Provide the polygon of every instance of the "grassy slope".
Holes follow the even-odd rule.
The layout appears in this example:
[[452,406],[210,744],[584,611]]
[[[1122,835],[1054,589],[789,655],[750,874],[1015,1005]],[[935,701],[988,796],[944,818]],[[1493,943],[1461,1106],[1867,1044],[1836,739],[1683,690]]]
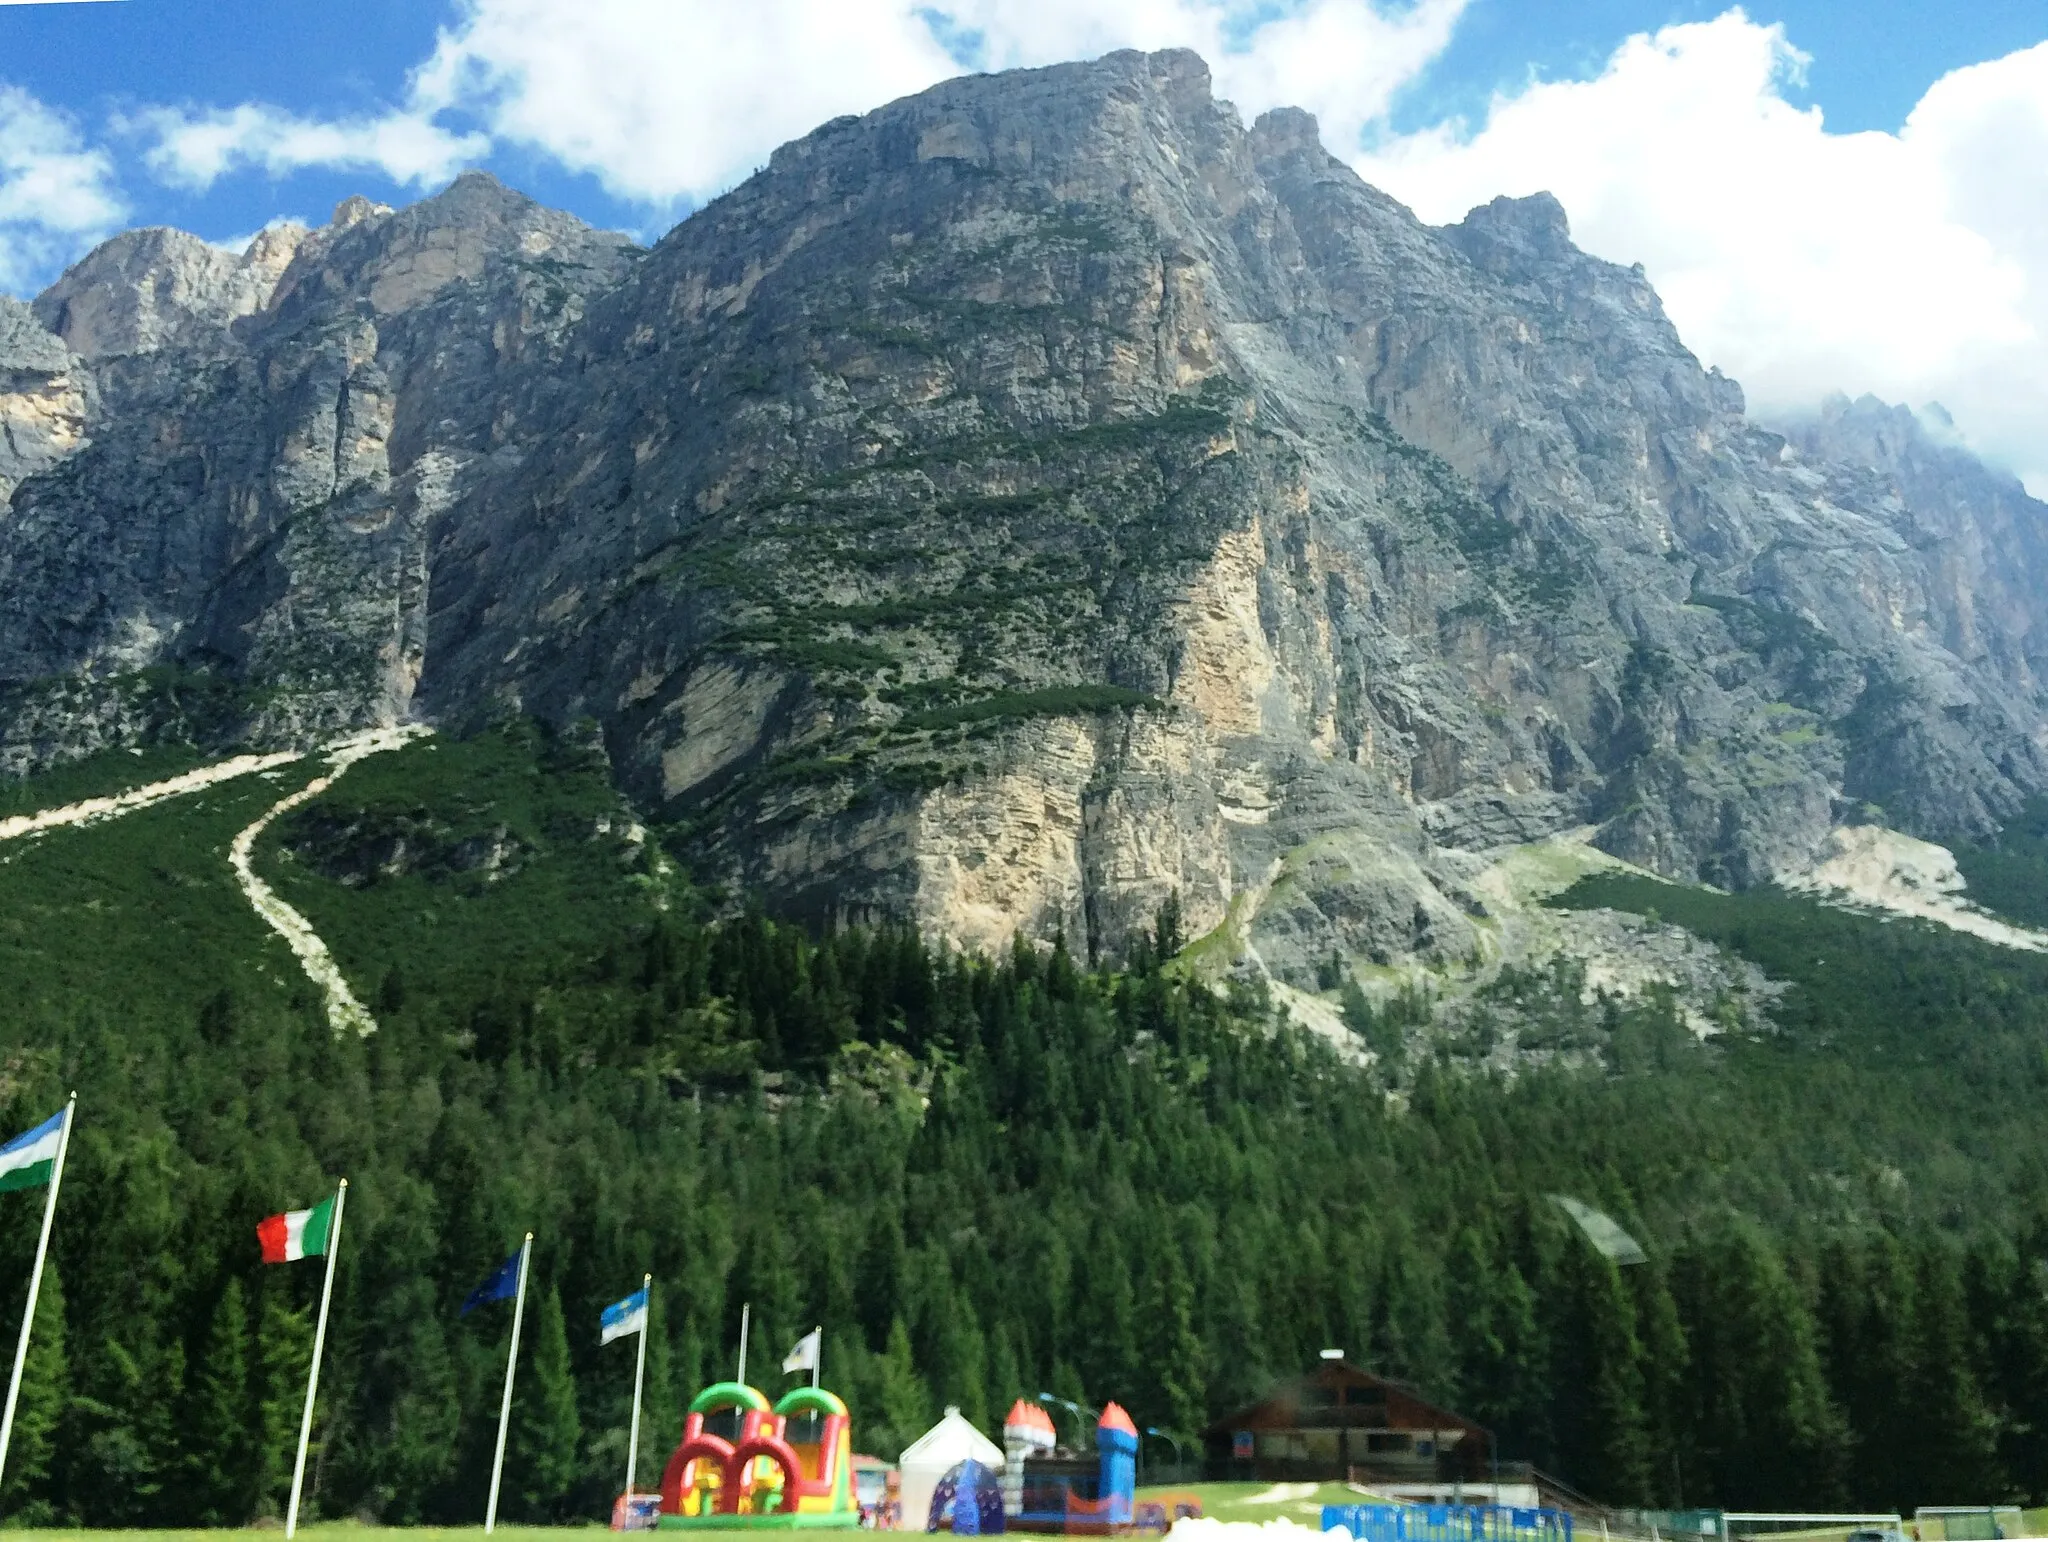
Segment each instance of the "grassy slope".
[[[115,820],[0,844],[0,976],[10,982],[0,1008],[21,1037],[90,1011],[114,1021],[142,1010],[192,1012],[225,987],[252,998],[311,1001],[311,992],[288,950],[255,915],[232,879],[227,850],[234,836],[274,802],[318,774],[318,761],[237,779]],[[123,755],[10,787],[25,808],[47,807],[116,789]],[[163,759],[141,781],[184,769]]]
[[[470,1000],[556,975],[563,960],[584,960],[651,919],[665,889],[652,848],[627,839],[628,819],[598,755],[518,726],[460,741],[435,737],[362,762],[312,805],[273,826],[259,846],[257,870],[316,926],[364,1000],[373,1000],[395,967],[406,999]],[[444,859],[467,842],[496,843],[509,854],[497,875],[477,868],[432,876],[417,870],[390,877],[373,871],[367,882],[343,883],[319,868],[394,832],[403,833],[414,861]]]

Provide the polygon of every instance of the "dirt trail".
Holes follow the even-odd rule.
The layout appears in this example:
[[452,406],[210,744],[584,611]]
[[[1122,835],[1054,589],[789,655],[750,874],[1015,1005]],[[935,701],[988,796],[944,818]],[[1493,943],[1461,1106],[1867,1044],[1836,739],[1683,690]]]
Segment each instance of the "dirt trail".
[[145,809],[159,802],[193,793],[227,780],[289,764],[302,758],[296,751],[258,755],[246,755],[117,794],[0,820],[0,842],[59,828],[96,823]]
[[376,1031],[375,1019],[354,994],[325,943],[304,916],[284,901],[252,871],[254,843],[275,819],[323,794],[351,765],[371,755],[395,750],[431,731],[419,725],[371,730],[327,747],[328,773],[276,803],[234,838],[229,859],[241,888],[256,912],[290,946],[307,976],[324,991],[327,1019],[336,1035],[352,1030],[362,1037]]

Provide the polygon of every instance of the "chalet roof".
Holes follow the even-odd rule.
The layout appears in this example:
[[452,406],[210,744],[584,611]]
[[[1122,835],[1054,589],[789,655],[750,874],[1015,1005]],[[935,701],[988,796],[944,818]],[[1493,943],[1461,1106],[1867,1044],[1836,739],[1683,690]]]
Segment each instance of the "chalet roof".
[[1304,1407],[1329,1407],[1328,1399],[1310,1401],[1312,1390],[1338,1391],[1348,1387],[1375,1389],[1385,1394],[1389,1428],[1462,1429],[1490,1440],[1490,1433],[1475,1421],[1430,1401],[1418,1389],[1394,1379],[1378,1375],[1343,1359],[1324,1360],[1307,1373],[1277,1385],[1267,1398],[1239,1410],[1212,1424],[1204,1435],[1223,1436],[1240,1429],[1300,1427]]

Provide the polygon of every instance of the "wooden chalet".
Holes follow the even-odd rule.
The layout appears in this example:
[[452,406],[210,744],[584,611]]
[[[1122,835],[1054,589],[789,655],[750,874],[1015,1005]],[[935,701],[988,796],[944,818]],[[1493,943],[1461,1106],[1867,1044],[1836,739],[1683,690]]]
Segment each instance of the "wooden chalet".
[[1268,1481],[1344,1481],[1390,1484],[1485,1482],[1492,1474],[1495,1454],[1491,1432],[1468,1418],[1428,1402],[1413,1389],[1340,1359],[1325,1359],[1311,1372],[1280,1386],[1264,1400],[1216,1422],[1204,1432],[1205,1469],[1211,1478]]

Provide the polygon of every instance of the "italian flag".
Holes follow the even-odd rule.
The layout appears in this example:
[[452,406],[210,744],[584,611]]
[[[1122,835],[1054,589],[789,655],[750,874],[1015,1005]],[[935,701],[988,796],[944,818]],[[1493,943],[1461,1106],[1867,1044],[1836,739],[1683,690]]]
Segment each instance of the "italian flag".
[[264,1263],[285,1263],[323,1254],[327,1251],[335,1207],[335,1197],[331,1196],[311,1209],[282,1213],[265,1218],[257,1228]]
[[44,1185],[50,1182],[63,1134],[64,1114],[60,1113],[41,1125],[0,1147],[0,1193]]

